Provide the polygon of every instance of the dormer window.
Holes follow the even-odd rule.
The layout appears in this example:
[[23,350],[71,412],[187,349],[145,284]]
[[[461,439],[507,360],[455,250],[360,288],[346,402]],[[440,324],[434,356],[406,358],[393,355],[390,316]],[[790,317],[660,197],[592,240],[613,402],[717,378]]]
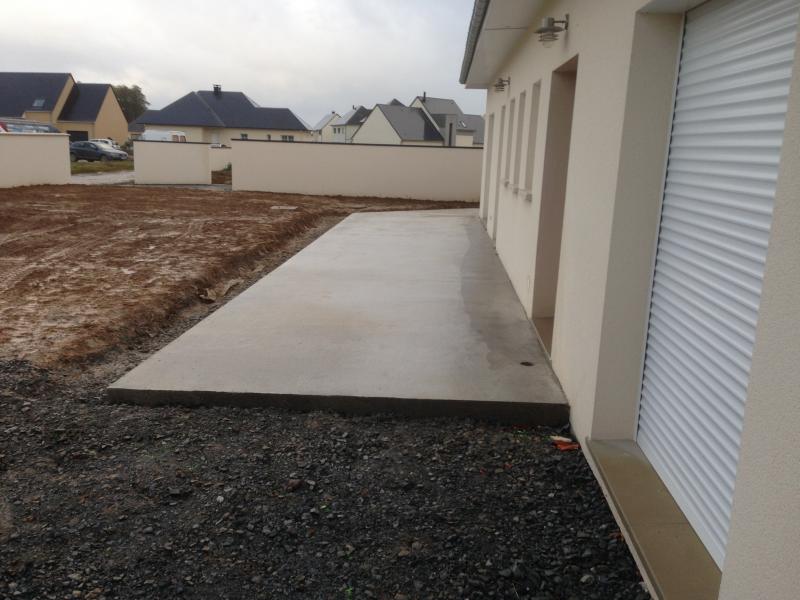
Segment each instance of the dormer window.
[[33,108],[43,108],[45,103],[45,99],[43,98],[38,98],[34,100],[33,104]]

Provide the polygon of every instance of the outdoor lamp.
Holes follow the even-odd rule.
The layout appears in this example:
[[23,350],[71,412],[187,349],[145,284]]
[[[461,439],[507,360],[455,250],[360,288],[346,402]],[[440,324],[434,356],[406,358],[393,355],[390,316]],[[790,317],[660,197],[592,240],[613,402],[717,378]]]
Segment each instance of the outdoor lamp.
[[494,88],[496,92],[500,92],[504,91],[506,86],[510,84],[510,77],[503,79],[501,76],[494,84]]
[[568,29],[569,21],[569,15],[567,14],[563,20],[558,20],[552,17],[546,17],[542,19],[541,26],[534,32],[539,34],[539,41],[542,42],[545,47],[550,47],[554,41],[558,40],[558,35],[559,33]]

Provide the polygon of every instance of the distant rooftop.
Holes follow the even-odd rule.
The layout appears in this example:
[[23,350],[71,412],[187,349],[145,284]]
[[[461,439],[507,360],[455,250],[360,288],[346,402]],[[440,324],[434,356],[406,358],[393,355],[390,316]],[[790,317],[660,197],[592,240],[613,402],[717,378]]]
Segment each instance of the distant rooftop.
[[149,110],[133,123],[137,125],[156,125],[213,127],[302,131],[308,130],[308,126],[288,108],[271,108],[261,107],[243,93],[237,91],[227,92],[215,90],[191,92],[160,110]]

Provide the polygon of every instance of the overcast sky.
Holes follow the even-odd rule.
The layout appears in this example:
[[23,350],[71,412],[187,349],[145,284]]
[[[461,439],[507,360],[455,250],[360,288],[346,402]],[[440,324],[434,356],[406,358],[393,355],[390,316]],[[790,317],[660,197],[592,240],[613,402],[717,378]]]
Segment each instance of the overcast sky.
[[221,83],[224,90],[241,90],[262,106],[288,107],[312,125],[329,110],[345,111],[355,104],[372,105],[397,98],[406,104],[424,91],[433,96],[454,98],[466,113],[484,113],[485,92],[464,89],[458,80],[473,0],[133,0],[126,2],[83,0],[3,0],[0,42],[0,71],[71,72],[78,81],[139,84],[154,108],[161,108],[191,90],[210,89],[213,83]]

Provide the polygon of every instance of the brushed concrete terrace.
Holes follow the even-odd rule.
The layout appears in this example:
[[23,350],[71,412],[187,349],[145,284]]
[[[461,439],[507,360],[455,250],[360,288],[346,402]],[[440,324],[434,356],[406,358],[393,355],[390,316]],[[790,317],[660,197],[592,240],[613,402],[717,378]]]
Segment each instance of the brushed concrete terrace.
[[565,398],[475,210],[438,210],[355,214],[351,216],[268,275],[114,383],[107,392],[114,401],[150,404],[276,406],[302,410],[332,410],[349,413],[394,412],[417,416],[462,415],[518,424],[564,424],[569,417]]

